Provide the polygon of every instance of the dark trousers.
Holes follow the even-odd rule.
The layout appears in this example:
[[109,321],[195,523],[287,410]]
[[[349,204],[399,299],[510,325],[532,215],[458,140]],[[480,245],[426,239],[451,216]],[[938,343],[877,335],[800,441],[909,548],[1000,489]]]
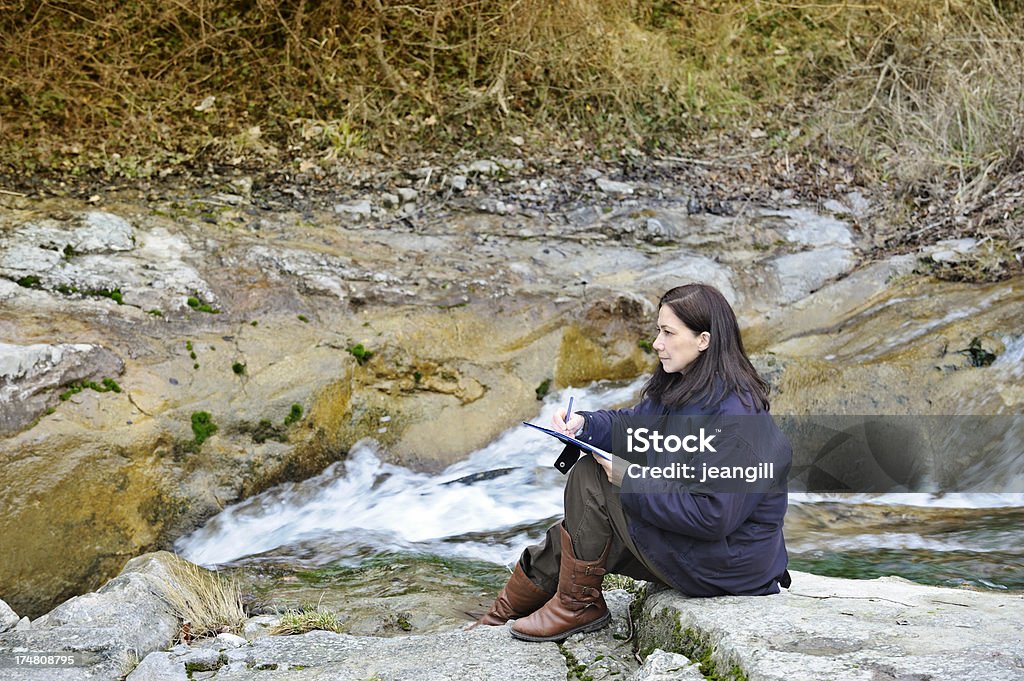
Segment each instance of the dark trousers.
[[581,560],[596,560],[610,542],[608,558],[605,566],[608,572],[662,584],[667,583],[640,553],[629,535],[626,517],[619,498],[619,489],[609,482],[603,468],[588,454],[581,458],[570,471],[564,491],[565,520],[550,527],[543,541],[526,549],[520,560],[525,573],[537,586],[549,593],[556,592],[561,556],[561,527],[563,523],[572,541],[575,557]]

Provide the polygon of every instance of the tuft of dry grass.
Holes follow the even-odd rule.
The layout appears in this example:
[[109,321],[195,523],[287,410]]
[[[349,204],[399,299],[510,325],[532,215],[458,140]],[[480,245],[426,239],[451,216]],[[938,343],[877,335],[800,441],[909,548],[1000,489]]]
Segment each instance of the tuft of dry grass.
[[242,606],[238,587],[235,582],[183,559],[178,558],[168,563],[168,569],[171,580],[162,596],[183,623],[180,636],[183,641],[211,636],[226,632],[239,633],[247,619]]
[[342,626],[336,614],[322,609],[318,606],[314,608],[305,608],[289,611],[283,614],[280,621],[271,631],[271,635],[293,635],[306,633],[315,630],[322,630],[337,633],[342,632]]

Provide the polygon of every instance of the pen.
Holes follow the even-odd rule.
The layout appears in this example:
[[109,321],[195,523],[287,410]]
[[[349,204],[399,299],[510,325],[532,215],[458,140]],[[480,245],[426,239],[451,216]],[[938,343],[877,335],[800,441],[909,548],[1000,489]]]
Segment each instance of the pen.
[[573,396],[570,396],[568,406],[565,417],[563,420],[567,428],[567,424],[572,412]]

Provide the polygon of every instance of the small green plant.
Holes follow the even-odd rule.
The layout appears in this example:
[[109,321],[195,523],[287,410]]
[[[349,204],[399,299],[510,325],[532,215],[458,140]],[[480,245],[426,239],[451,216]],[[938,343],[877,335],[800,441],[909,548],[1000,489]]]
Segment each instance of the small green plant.
[[197,311],[213,314],[220,314],[219,310],[215,309],[207,303],[203,302],[197,295],[187,297],[187,305],[191,308]]
[[77,382],[70,384],[67,390],[58,396],[61,401],[66,401],[74,395],[79,393],[86,389],[90,389],[99,393],[111,392],[120,393],[122,390],[118,383],[110,378],[103,378],[99,384],[91,380]]
[[539,384],[535,390],[536,398],[538,400],[543,400],[545,396],[549,393],[551,385],[552,379],[546,378]]
[[254,320],[250,323],[252,327],[257,327],[259,322],[257,321],[259,320]]
[[303,415],[303,409],[301,404],[295,403],[291,405],[290,413],[284,418],[284,425],[289,426],[299,421]]
[[206,411],[194,412],[191,416],[191,425],[194,436],[194,444],[197,448],[202,445],[204,441],[217,432],[218,428],[213,421],[211,415],[207,412]]
[[645,353],[650,354],[654,353],[652,342],[647,340],[640,340],[638,343],[638,347],[640,347]]
[[423,377],[423,373],[418,370],[416,370],[413,375],[414,381],[416,385],[420,384]]
[[66,260],[78,255],[74,248],[71,244],[67,244],[63,249],[63,256]]
[[19,286],[36,289],[41,288],[41,281],[39,277],[35,275],[29,275],[16,280],[16,282]]
[[232,369],[235,374],[240,376],[246,374],[246,364],[240,362],[236,362],[232,364]]
[[147,314],[158,317],[163,317],[163,314],[161,310],[157,309],[154,308],[147,311]]
[[357,361],[359,365],[364,365],[372,358],[374,353],[366,348],[360,343],[348,347],[347,350]]
[[304,315],[300,314],[297,316],[298,320],[304,323],[309,323],[309,319]]
[[974,337],[970,342],[967,348],[955,352],[968,356],[972,366],[979,368],[989,366],[997,359],[995,354],[983,348],[980,338]]
[[122,292],[118,289],[94,289],[86,292],[87,295],[99,297],[105,297],[115,301],[119,306],[124,304]]

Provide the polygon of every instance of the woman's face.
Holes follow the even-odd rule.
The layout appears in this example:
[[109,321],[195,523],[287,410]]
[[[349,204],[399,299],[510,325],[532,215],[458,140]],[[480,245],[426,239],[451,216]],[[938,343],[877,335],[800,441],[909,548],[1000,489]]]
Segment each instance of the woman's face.
[[658,318],[658,334],[652,346],[657,353],[663,368],[668,373],[681,372],[688,366],[708,347],[711,335],[707,332],[696,334],[683,323],[672,311],[668,306],[664,305],[660,308]]

